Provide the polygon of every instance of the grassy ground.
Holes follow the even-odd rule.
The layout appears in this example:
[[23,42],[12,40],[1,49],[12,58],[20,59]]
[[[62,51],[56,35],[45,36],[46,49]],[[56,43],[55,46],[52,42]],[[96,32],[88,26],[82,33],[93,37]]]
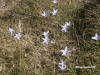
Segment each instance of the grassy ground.
[[[100,53],[99,48],[100,50],[100,42],[98,41],[91,40],[91,38],[95,33],[96,32],[100,33],[100,15],[99,4],[91,3],[80,3],[76,0],[59,0],[58,4],[54,4],[53,5],[52,0],[19,0],[17,3],[15,0],[15,6],[13,3],[13,7],[8,10],[1,13],[0,22],[0,75],[99,75],[100,73],[99,68],[100,70],[100,65],[99,61]],[[49,30],[50,32],[49,37],[56,40],[56,42],[53,46],[53,44],[45,45],[42,44],[42,38],[43,38],[42,34],[44,31],[48,31]],[[13,35],[11,36],[8,30],[9,27],[14,28],[16,33],[20,32],[22,36],[20,40],[15,39]],[[58,9],[58,13],[56,16],[52,16],[52,14],[50,14],[45,18],[40,15],[44,11],[50,12],[53,8],[57,8]],[[73,53],[69,54],[69,58],[63,57],[62,58],[60,50],[65,48],[65,46],[69,46],[68,47],[72,52]],[[72,22],[72,26],[70,27],[66,33],[65,33],[61,31],[61,27],[65,22],[70,20]],[[59,63],[61,59],[63,59],[67,61],[67,69],[63,72],[59,69],[58,64]],[[76,69],[75,66],[96,66],[96,68],[94,69]],[[9,4],[9,8],[11,4]]]

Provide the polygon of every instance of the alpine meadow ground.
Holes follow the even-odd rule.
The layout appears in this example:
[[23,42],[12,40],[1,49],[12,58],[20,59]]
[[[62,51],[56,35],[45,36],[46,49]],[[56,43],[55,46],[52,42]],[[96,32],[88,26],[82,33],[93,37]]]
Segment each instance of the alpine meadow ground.
[[[95,1],[89,0],[58,0],[58,3],[56,4],[53,3],[53,0],[0,0],[0,75],[100,75],[100,40],[95,40],[91,39],[97,32],[99,35],[100,37],[100,4],[99,0],[93,0]],[[54,40],[56,40],[54,44],[49,41],[47,45],[43,44],[43,32],[47,32],[45,31],[49,31],[49,36],[48,34],[49,39]],[[66,32],[62,32],[61,28],[67,21],[71,21],[71,25]],[[59,63],[62,59],[67,62],[66,63],[66,69],[62,72],[59,67]],[[60,50],[64,49],[67,46],[70,51],[71,49],[71,53],[69,53],[67,57],[62,56],[62,54]],[[56,15],[52,15],[51,11],[53,11],[53,9],[58,9],[58,13]],[[14,36],[19,33],[20,33],[21,36],[19,41],[16,37]],[[43,17],[41,14],[45,11],[47,12],[47,17]],[[11,35],[9,31],[9,28],[13,28],[14,30],[13,34]],[[83,67],[88,67],[95,66],[95,68],[76,68],[76,66]]]

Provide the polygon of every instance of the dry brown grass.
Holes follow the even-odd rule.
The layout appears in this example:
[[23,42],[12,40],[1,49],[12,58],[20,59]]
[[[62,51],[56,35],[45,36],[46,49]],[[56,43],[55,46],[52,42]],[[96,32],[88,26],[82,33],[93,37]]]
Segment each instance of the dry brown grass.
[[[0,66],[2,67],[1,72],[0,70],[1,75],[78,75],[79,73],[78,71],[83,74],[85,74],[88,72],[87,70],[77,71],[75,68],[76,65],[83,65],[85,64],[84,61],[85,60],[89,61],[89,65],[91,61],[86,59],[85,56],[88,57],[92,57],[91,54],[93,53],[85,52],[83,51],[86,50],[90,50],[91,44],[88,43],[86,39],[85,41],[84,38],[79,38],[81,36],[80,33],[74,33],[79,31],[78,30],[82,29],[81,27],[83,26],[84,28],[84,24],[81,26],[80,27],[79,23],[82,24],[82,19],[84,19],[85,18],[80,19],[81,16],[79,16],[82,7],[84,6],[80,6],[79,2],[75,0],[60,0],[58,4],[56,5],[52,4],[52,0],[22,0],[15,5],[16,6],[11,7],[8,12],[6,10],[7,14],[1,17],[0,20]],[[42,42],[42,38],[43,38],[42,34],[44,31],[48,31],[49,29],[50,33],[49,35],[50,39],[56,39],[56,44],[54,45],[51,44],[47,45],[43,45]],[[50,14],[49,15],[47,18],[42,17],[41,14],[43,11],[47,11],[50,12],[53,8],[57,8],[59,12],[58,13],[56,17],[55,17]],[[72,21],[72,25],[69,29],[67,33],[63,33],[61,30],[61,26],[68,20]],[[60,51],[60,50],[65,48],[65,46],[68,46],[69,49],[73,51],[71,52],[73,53],[69,54],[69,58],[62,57]],[[59,63],[61,59],[63,59],[67,61],[67,69],[63,72],[62,73],[58,67],[58,63]],[[13,34],[12,36],[11,36],[7,29],[10,27],[15,29],[15,33],[14,34],[20,32],[22,36],[20,40],[15,39]],[[83,36],[84,34],[82,33],[85,33],[85,40],[87,36],[87,31],[88,33],[87,29],[82,32],[81,32]],[[89,71],[90,75],[92,73],[90,69]],[[91,13],[90,9],[87,13]],[[90,29],[92,29],[87,26],[87,28]],[[92,36],[93,32],[90,36],[88,37]],[[85,42],[82,44],[83,40]],[[98,57],[94,57],[97,59],[98,59]],[[79,26],[77,29],[77,25]],[[83,46],[85,45],[86,47]]]
[[20,0],[0,0],[0,17],[6,16],[7,12],[13,8]]

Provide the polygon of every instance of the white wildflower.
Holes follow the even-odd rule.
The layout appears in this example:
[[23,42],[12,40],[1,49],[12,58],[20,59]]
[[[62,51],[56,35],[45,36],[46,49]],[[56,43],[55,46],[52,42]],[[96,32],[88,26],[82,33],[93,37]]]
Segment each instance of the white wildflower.
[[9,31],[11,35],[13,35],[14,29],[13,28],[9,28]]
[[68,27],[71,25],[71,22],[66,22],[64,26],[62,26],[62,31],[67,32]]
[[44,11],[41,15],[45,17],[47,17],[47,13]]
[[16,33],[14,37],[18,39],[19,41],[21,37],[20,33],[17,34]]
[[59,67],[63,72],[66,68],[66,61],[61,60],[61,62],[59,63]]
[[52,13],[55,17],[56,13],[57,15],[58,9],[53,9]]
[[68,50],[67,45],[64,50],[61,50],[62,54],[62,56],[67,56],[69,52],[72,52]]
[[99,37],[98,33],[95,33],[95,36],[92,37],[93,40],[97,40],[100,39],[100,35]]
[[58,0],[53,0],[53,3],[56,4],[58,3]]

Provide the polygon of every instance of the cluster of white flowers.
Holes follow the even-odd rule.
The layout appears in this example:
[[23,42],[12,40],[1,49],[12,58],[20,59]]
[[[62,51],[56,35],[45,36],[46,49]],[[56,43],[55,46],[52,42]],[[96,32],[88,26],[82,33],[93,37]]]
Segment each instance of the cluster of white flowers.
[[14,35],[15,39],[16,37],[19,41],[21,37],[21,34],[19,33],[15,34],[15,36],[14,34],[15,30],[12,28],[10,28],[8,29],[11,35],[13,35]]
[[[43,42],[41,43],[46,44],[48,45],[50,40],[48,36],[49,32],[48,30],[47,32],[45,32],[43,33],[44,37],[43,39],[42,37]],[[58,13],[58,9],[53,9],[53,11],[51,11],[52,15],[54,16]],[[40,14],[44,17],[47,17],[48,15],[49,14],[45,11],[44,10],[42,14]],[[58,0],[53,0],[52,2],[55,4],[57,4]],[[51,40],[51,44],[55,44],[55,40]]]
[[[44,41],[41,43],[48,45],[49,44],[49,40],[51,44],[55,44],[55,40],[53,39],[54,40],[50,40],[49,35],[49,31],[46,32],[45,31],[42,35],[45,37],[41,39]],[[11,35],[14,35],[14,38],[18,39],[19,41],[21,37],[21,33],[14,34],[15,30],[12,28],[10,28],[8,29]],[[61,30],[65,32],[67,32],[68,29],[71,25],[71,21],[69,21],[65,22],[66,23],[62,26],[61,27],[62,29]],[[64,50],[60,50],[60,51],[62,54],[62,56],[68,57],[68,54],[72,51],[70,50],[69,50],[67,46],[66,46]],[[66,61],[62,60],[60,61],[62,62],[58,63],[60,69],[63,71],[66,69]],[[94,33],[96,34],[91,38],[94,40],[99,40],[100,39],[100,35],[99,37],[98,33]],[[52,13],[53,16],[57,15],[58,11],[58,9],[54,9],[49,13]],[[41,14],[43,17],[47,17],[48,15],[49,14],[45,11],[44,10],[42,14]],[[58,2],[58,0],[53,0],[52,2],[55,4],[59,3]]]
[[[44,41],[41,43],[48,45],[50,40],[48,35],[49,33],[49,31],[46,31],[48,32],[44,32],[42,35],[45,37],[41,39]],[[55,44],[55,40],[51,40],[51,43],[54,44]]]
[[[41,39],[44,41],[41,43],[48,45],[50,40],[48,36],[49,32],[48,30],[46,33],[45,31],[42,35],[45,37]],[[65,32],[67,32],[67,30],[71,24],[71,22],[69,21],[65,23],[64,26],[63,25],[61,30]],[[60,64],[59,62],[59,67],[62,71],[66,69],[66,61],[61,60]],[[68,50],[67,45],[64,50],[61,50],[62,54],[62,56],[66,56],[67,58],[68,54],[69,53],[72,51]],[[58,9],[52,9],[54,10],[49,13],[52,13],[53,16],[57,15],[58,11]],[[44,11],[41,15],[44,17],[47,17],[48,15],[48,13]],[[58,3],[58,0],[53,0],[53,3],[56,4]],[[51,40],[51,43],[54,44],[55,42],[55,40]]]
[[[66,46],[64,50],[60,50],[61,53],[62,51],[62,56],[63,56],[67,57],[68,55],[71,51],[67,49],[69,48]],[[62,27],[62,31],[67,32],[67,30],[71,24],[71,22],[69,21],[65,23]],[[60,64],[59,62],[59,67],[63,72],[66,68],[66,63],[64,62],[67,62],[62,60]]]
[[[67,57],[68,55],[71,51],[67,49],[69,48],[66,46],[64,50],[59,50],[62,52],[62,56],[63,56]],[[59,63],[59,67],[63,72],[66,68],[66,61],[61,60],[61,63]]]
[[[54,10],[49,13],[52,13],[53,17],[54,16],[58,13],[58,9],[52,9]],[[48,12],[44,11],[43,12],[41,15],[44,17],[47,17],[48,16]]]
[[94,33],[96,34],[91,38],[94,40],[99,40],[100,39],[100,35],[99,37],[98,33]]
[[[58,9],[52,9],[54,10],[49,13],[52,13],[53,17],[54,16],[58,13]],[[48,16],[48,12],[44,11],[43,11],[41,15],[44,17],[47,17]],[[58,0],[53,0],[53,3],[56,4],[57,4]]]

